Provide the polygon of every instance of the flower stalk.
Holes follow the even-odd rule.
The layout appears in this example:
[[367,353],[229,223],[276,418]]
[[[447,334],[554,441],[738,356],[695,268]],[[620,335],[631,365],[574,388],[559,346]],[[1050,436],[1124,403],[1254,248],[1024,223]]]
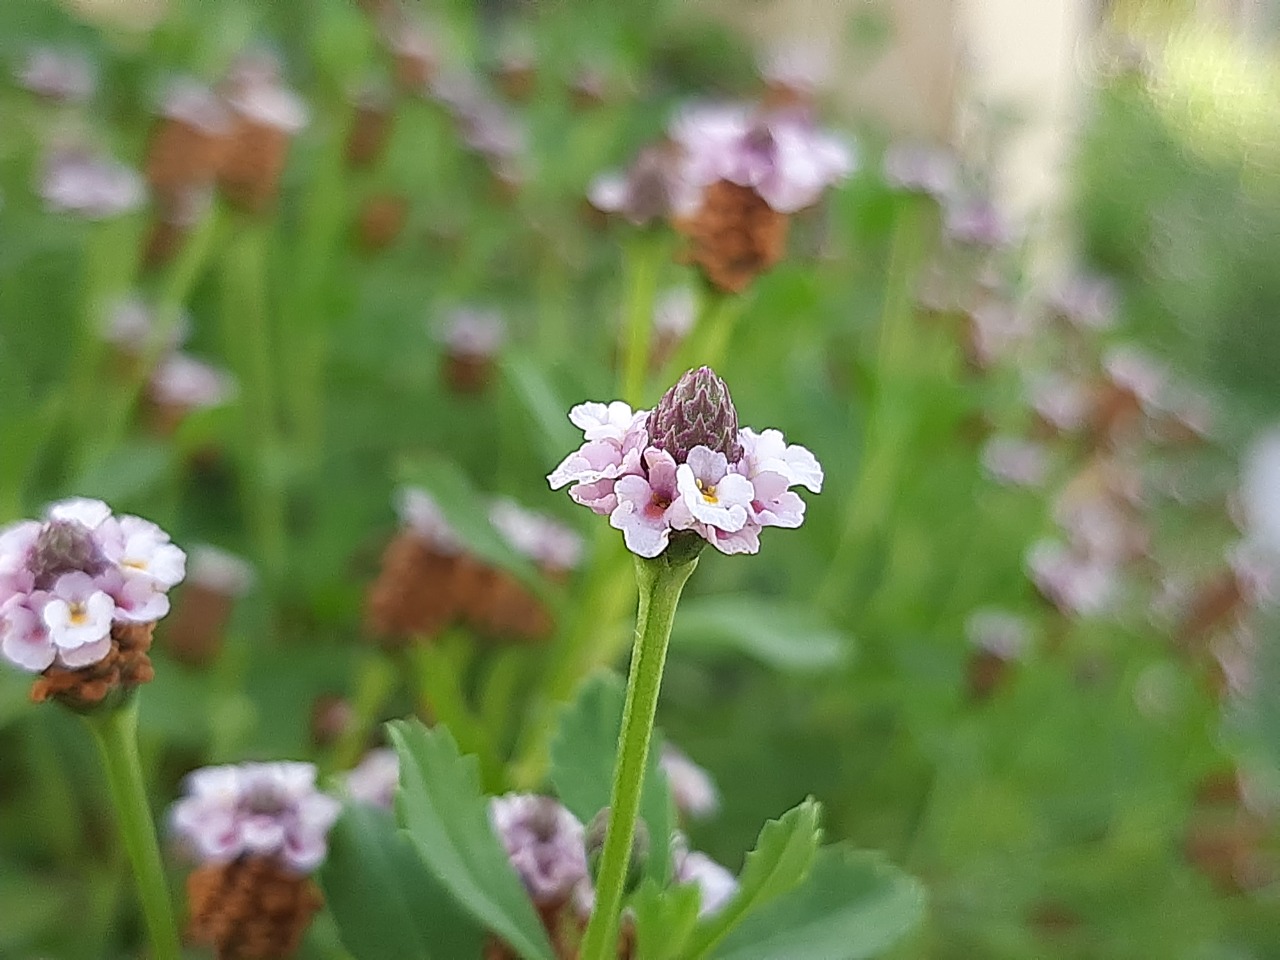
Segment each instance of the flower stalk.
[[587,928],[581,952],[581,960],[605,960],[615,955],[618,927],[657,704],[674,615],[682,590],[697,564],[696,557],[675,563],[667,553],[652,559],[636,557],[635,561],[639,598],[635,636],[610,802],[611,812],[596,884],[596,905]]
[[83,715],[100,749],[123,843],[135,876],[144,917],[156,960],[180,960],[181,950],[153,820],[147,799],[137,744],[138,699],[133,696],[119,707],[91,712]]

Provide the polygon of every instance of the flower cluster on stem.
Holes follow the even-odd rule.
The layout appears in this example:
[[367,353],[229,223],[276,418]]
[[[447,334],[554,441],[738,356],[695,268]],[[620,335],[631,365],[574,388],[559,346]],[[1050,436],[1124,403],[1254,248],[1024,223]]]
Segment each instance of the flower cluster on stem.
[[678,534],[695,535],[725,554],[757,553],[761,529],[771,526],[795,528],[802,523],[806,504],[791,488],[799,486],[819,493],[824,475],[816,458],[804,447],[787,443],[780,431],[741,428],[726,385],[712,370],[706,367],[687,372],[663,397],[655,409],[634,411],[624,402],[578,404],[570,413],[570,420],[583,431],[585,442],[547,477],[553,489],[569,486],[572,499],[604,517],[623,534],[627,548],[640,557],[658,557]]

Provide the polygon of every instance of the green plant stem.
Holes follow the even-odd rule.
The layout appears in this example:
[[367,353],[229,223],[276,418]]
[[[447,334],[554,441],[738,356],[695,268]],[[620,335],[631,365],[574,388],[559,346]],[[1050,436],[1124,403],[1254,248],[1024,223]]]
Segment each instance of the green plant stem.
[[663,556],[653,559],[635,558],[639,600],[635,636],[610,802],[611,809],[596,886],[596,903],[583,940],[581,960],[605,960],[616,956],[619,914],[621,910],[644,777],[670,634],[680,593],[696,565],[696,559],[674,566]]
[[662,382],[666,384],[672,382],[687,369],[703,365],[715,368],[724,360],[733,331],[746,304],[746,295],[730,294],[708,286],[704,291],[694,328],[663,371]]
[[358,668],[352,697],[353,719],[335,745],[326,768],[328,773],[352,768],[359,760],[383,706],[396,688],[398,671],[386,654],[379,650],[372,650],[367,652]]
[[178,255],[169,267],[154,306],[154,324],[142,355],[134,366],[130,379],[116,392],[109,410],[107,424],[103,434],[102,450],[107,453],[118,444],[127,431],[134,408],[157,363],[170,348],[173,332],[179,323],[183,306],[221,237],[225,221],[216,203],[201,222],[186,238]]
[[272,350],[267,303],[268,226],[247,222],[228,248],[224,274],[223,331],[228,355],[233,358],[242,393],[240,400],[242,419],[239,456],[246,511],[257,546],[258,559],[265,576],[277,581],[283,578],[287,544],[282,470],[284,466],[272,386]]
[[849,568],[859,564],[882,520],[892,506],[912,426],[911,397],[902,393],[913,388],[910,371],[913,361],[914,290],[923,259],[927,209],[914,203],[904,208],[895,225],[876,358],[875,392],[860,464],[852,489],[848,492],[841,535],[827,573],[816,594],[818,606],[831,611],[850,585],[866,588]]
[[85,718],[100,748],[124,846],[134,872],[146,925],[153,949],[154,960],[180,960],[181,950],[153,821],[146,794],[137,744],[137,700],[136,696],[118,708],[88,714]]
[[628,247],[625,258],[626,280],[624,285],[626,301],[625,339],[621,369],[621,393],[624,400],[634,408],[640,408],[644,399],[646,375],[650,357],[650,346],[653,315],[661,266],[666,254],[666,244],[661,234],[646,231],[636,236]]
[[483,723],[468,703],[463,686],[468,664],[474,653],[474,646],[464,634],[453,633],[422,643],[411,652],[421,699],[432,722],[446,726],[454,736],[462,752],[475,754],[479,760],[483,785],[487,792],[500,793],[504,786],[504,773],[500,759]]

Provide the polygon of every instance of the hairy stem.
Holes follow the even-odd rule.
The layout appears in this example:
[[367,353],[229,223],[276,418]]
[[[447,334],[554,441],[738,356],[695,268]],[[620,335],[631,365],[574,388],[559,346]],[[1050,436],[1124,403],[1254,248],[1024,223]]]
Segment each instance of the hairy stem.
[[584,937],[580,960],[603,960],[616,956],[619,914],[621,910],[642,789],[671,629],[682,589],[696,565],[696,559],[675,565],[665,557],[647,559],[635,558],[639,600],[634,644],[611,794],[610,814],[596,887],[596,904]]

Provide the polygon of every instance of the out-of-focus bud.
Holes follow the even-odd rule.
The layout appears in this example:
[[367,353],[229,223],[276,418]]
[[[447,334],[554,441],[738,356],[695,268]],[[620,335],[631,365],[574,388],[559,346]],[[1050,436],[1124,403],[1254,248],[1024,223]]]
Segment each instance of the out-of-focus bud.
[[[646,823],[641,819],[636,819],[624,889],[627,894],[634,891],[642,880],[650,853],[650,834]],[[611,815],[611,808],[605,806],[593,817],[586,830],[585,843],[588,867],[593,881],[597,878]]]
[[382,156],[392,131],[394,114],[392,101],[388,91],[379,86],[371,85],[361,89],[354,98],[354,112],[346,144],[346,163],[353,169],[363,169],[373,166]]
[[404,195],[387,193],[369,197],[362,206],[357,223],[357,234],[360,245],[367,252],[374,253],[385,249],[395,242],[402,232],[409,216],[409,201]]

